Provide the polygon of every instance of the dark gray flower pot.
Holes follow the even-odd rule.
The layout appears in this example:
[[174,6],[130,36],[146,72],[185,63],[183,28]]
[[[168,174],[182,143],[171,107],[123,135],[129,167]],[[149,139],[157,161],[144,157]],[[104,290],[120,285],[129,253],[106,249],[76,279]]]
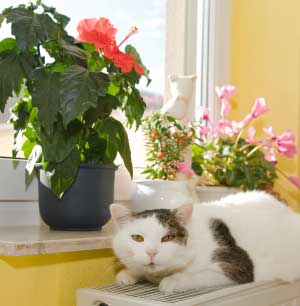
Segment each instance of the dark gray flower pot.
[[116,167],[113,165],[80,165],[74,184],[64,194],[59,200],[52,191],[49,183],[45,175],[45,171],[38,168],[39,176],[39,207],[42,220],[54,230],[77,231],[87,231],[98,230],[110,219],[109,206],[113,203],[114,189],[114,180]]

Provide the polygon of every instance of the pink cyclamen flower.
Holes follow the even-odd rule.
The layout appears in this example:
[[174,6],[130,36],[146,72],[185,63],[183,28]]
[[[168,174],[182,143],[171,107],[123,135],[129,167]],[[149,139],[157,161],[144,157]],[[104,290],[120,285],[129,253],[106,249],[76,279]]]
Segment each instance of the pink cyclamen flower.
[[246,142],[250,144],[254,144],[256,142],[254,136],[255,138],[256,130],[254,127],[250,127],[248,130],[248,139],[247,137]]
[[277,159],[274,148],[270,147],[272,148],[269,147],[269,148],[266,147],[264,148],[266,151],[264,155],[265,160],[266,160],[273,163],[277,163]]
[[235,86],[231,85],[225,85],[221,87],[216,86],[216,92],[218,96],[221,100],[229,100],[238,90]]
[[269,109],[266,105],[266,102],[264,98],[257,98],[255,101],[250,113],[241,121],[246,125],[251,121],[254,119],[255,119],[266,112],[270,110]]
[[186,164],[188,163],[184,162],[177,162],[176,165],[177,169],[178,167],[178,172],[186,175],[191,176],[195,175],[195,173],[191,167]]
[[273,131],[273,128],[270,126],[263,128],[264,132],[269,136],[270,140],[274,141],[275,139],[276,141],[277,137]]
[[210,113],[209,109],[202,107],[200,110],[200,119],[204,121],[210,121]]
[[296,177],[292,176],[289,176],[288,178],[290,182],[296,186],[296,187],[300,188],[300,179]]
[[211,131],[211,129],[207,126],[202,126],[200,127],[199,127],[198,131],[198,135],[201,137],[208,135]]
[[231,106],[228,100],[222,99],[221,102],[221,116],[223,117],[227,117],[229,115],[231,108]]
[[275,141],[276,141],[277,148],[279,152],[287,157],[292,158],[297,154],[297,149],[295,143],[295,137],[292,131],[288,130],[284,132],[279,136],[277,137]]
[[264,98],[257,98],[251,110],[251,113],[252,117],[256,118],[266,112],[270,110],[269,109],[266,105],[266,102]]
[[219,136],[227,136],[231,137],[239,134],[240,131],[242,127],[240,124],[240,122],[234,121],[230,121],[222,119],[218,121],[218,122],[214,132]]
[[233,129],[232,124],[233,123],[227,120],[222,119],[220,120],[219,120],[217,124],[214,132],[219,136],[226,135],[231,136],[233,135],[232,131]]
[[216,92],[218,96],[221,100],[221,115],[222,117],[226,117],[229,115],[231,108],[231,104],[230,106],[229,99],[237,92],[237,88],[235,86],[231,85],[225,85],[221,87],[216,86]]

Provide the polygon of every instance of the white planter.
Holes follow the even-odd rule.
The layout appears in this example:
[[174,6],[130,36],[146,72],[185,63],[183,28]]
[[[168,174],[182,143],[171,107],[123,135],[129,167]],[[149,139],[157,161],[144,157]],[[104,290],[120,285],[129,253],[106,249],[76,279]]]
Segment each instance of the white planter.
[[233,187],[217,186],[198,186],[196,187],[196,191],[198,198],[198,202],[206,202],[215,201],[220,199],[225,196],[236,193],[241,192],[241,189]]
[[145,210],[154,209],[165,208],[172,209],[184,204],[193,203],[197,201],[197,196],[193,187],[188,181],[174,181],[152,180],[146,180],[142,181],[136,181],[136,190],[132,198],[132,204],[133,210],[137,212]]

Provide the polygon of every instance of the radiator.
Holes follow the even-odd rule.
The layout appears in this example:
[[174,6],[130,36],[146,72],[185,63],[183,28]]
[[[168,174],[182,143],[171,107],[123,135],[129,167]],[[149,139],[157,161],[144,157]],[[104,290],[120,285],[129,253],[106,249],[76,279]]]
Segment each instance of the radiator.
[[278,281],[268,282],[253,283],[223,288],[211,288],[203,290],[196,290],[183,293],[169,294],[161,293],[156,286],[149,284],[141,284],[125,287],[121,287],[117,285],[101,286],[93,288],[77,289],[77,306],[180,306],[196,306],[200,305],[211,306],[300,306],[300,281],[293,283],[289,283]]

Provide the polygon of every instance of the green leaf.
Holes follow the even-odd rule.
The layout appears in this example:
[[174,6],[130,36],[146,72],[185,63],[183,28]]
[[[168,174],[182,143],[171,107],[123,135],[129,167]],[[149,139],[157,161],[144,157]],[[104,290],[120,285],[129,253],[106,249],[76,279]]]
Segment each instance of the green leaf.
[[99,119],[104,119],[108,117],[109,117],[112,112],[112,110],[117,108],[119,104],[119,100],[115,97],[113,96],[107,95],[104,97],[99,97],[98,99],[98,103],[95,109],[94,107],[89,108],[87,112],[85,113],[84,118],[85,122],[89,125],[91,125]]
[[109,85],[109,79],[107,75],[103,73],[99,72],[90,72],[86,69],[78,65],[74,65],[69,67],[63,75],[62,81],[61,98],[61,112],[65,127],[71,121],[79,115],[86,111],[91,107],[96,107],[98,102],[98,96],[105,96],[107,89]]
[[3,22],[5,18],[5,15],[4,14],[0,14],[0,29],[1,27]]
[[142,118],[146,108],[146,105],[137,89],[133,87],[132,90],[131,94],[125,94],[122,99],[122,109],[125,113],[129,125],[131,128],[135,122],[136,126],[136,129],[140,126]]
[[46,14],[34,14],[31,10],[21,7],[16,8],[11,8],[6,11],[6,18],[8,23],[12,23],[11,29],[11,33],[15,35],[18,47],[23,51],[27,52],[33,47],[50,39],[54,39],[57,32],[58,28],[55,22]]
[[58,198],[61,198],[63,194],[67,189],[71,187],[76,177],[78,169],[80,162],[80,154],[78,150],[74,149],[64,160],[59,163],[49,165],[48,168],[55,169],[51,171],[47,171],[46,174],[50,181],[51,187],[53,191]]
[[64,50],[66,54],[76,57],[82,60],[86,60],[88,58],[89,54],[83,49],[79,47],[74,44],[71,44],[66,41],[62,40],[61,42],[61,46],[63,50]]
[[[106,135],[102,135],[97,131],[92,129],[90,132],[88,137],[86,137],[86,141],[83,148],[81,152],[83,157],[82,162],[88,163],[99,164],[103,164],[112,163],[114,160],[116,156],[115,156],[111,159],[110,160],[111,156],[106,156],[107,144],[107,139]],[[115,155],[117,154],[117,152],[116,151]]]
[[26,169],[29,174],[30,175],[31,175],[33,171],[36,164],[42,155],[42,147],[40,145],[36,144],[32,149],[32,150],[28,158],[27,164],[26,165]]
[[33,149],[37,143],[29,139],[28,139],[23,143],[22,148],[22,150],[24,154],[24,156],[27,160],[28,159]]
[[81,134],[81,130],[77,127],[76,129],[71,129],[71,125],[65,130],[61,121],[57,121],[54,125],[53,132],[51,135],[47,135],[46,133],[41,130],[41,144],[43,148],[43,154],[46,161],[55,162],[59,163],[63,161],[72,151],[75,147],[79,140]]
[[116,84],[113,82],[111,82],[107,90],[107,93],[112,96],[116,96],[119,92],[120,91],[120,87]]
[[2,51],[9,50],[13,50],[17,51],[18,50],[16,42],[17,41],[13,38],[6,38],[1,41],[0,42],[0,54]]
[[54,7],[50,7],[45,5],[46,4],[41,3],[42,6],[45,12],[49,12],[54,18],[62,27],[63,28],[65,28],[68,24],[70,22],[70,18],[69,17],[62,14],[58,13]]
[[18,53],[14,50],[6,50],[0,53],[0,72],[9,71],[9,73],[0,73],[0,109],[3,113],[8,98],[13,96],[13,92],[19,91],[18,90],[21,82],[23,78],[30,78],[32,74],[32,67],[33,59],[30,54],[22,54]]
[[139,54],[136,49],[136,48],[129,44],[125,48],[125,53],[130,54],[134,56],[137,63],[142,67],[144,71],[144,75],[147,79],[148,83],[146,84],[149,85],[151,81],[151,80],[149,76],[149,71],[143,63]]
[[130,173],[131,177],[133,176],[133,170],[132,166],[131,153],[127,133],[121,122],[111,117],[107,118],[104,122],[104,128],[106,132],[108,135],[108,140],[115,148],[120,154],[129,173]]
[[60,73],[50,73],[44,69],[39,69],[34,75],[34,80],[31,92],[32,92],[32,104],[38,108],[38,116],[41,123],[45,130],[48,135],[52,133],[54,123],[57,119],[58,110],[60,105],[60,93],[59,95],[60,87]]

